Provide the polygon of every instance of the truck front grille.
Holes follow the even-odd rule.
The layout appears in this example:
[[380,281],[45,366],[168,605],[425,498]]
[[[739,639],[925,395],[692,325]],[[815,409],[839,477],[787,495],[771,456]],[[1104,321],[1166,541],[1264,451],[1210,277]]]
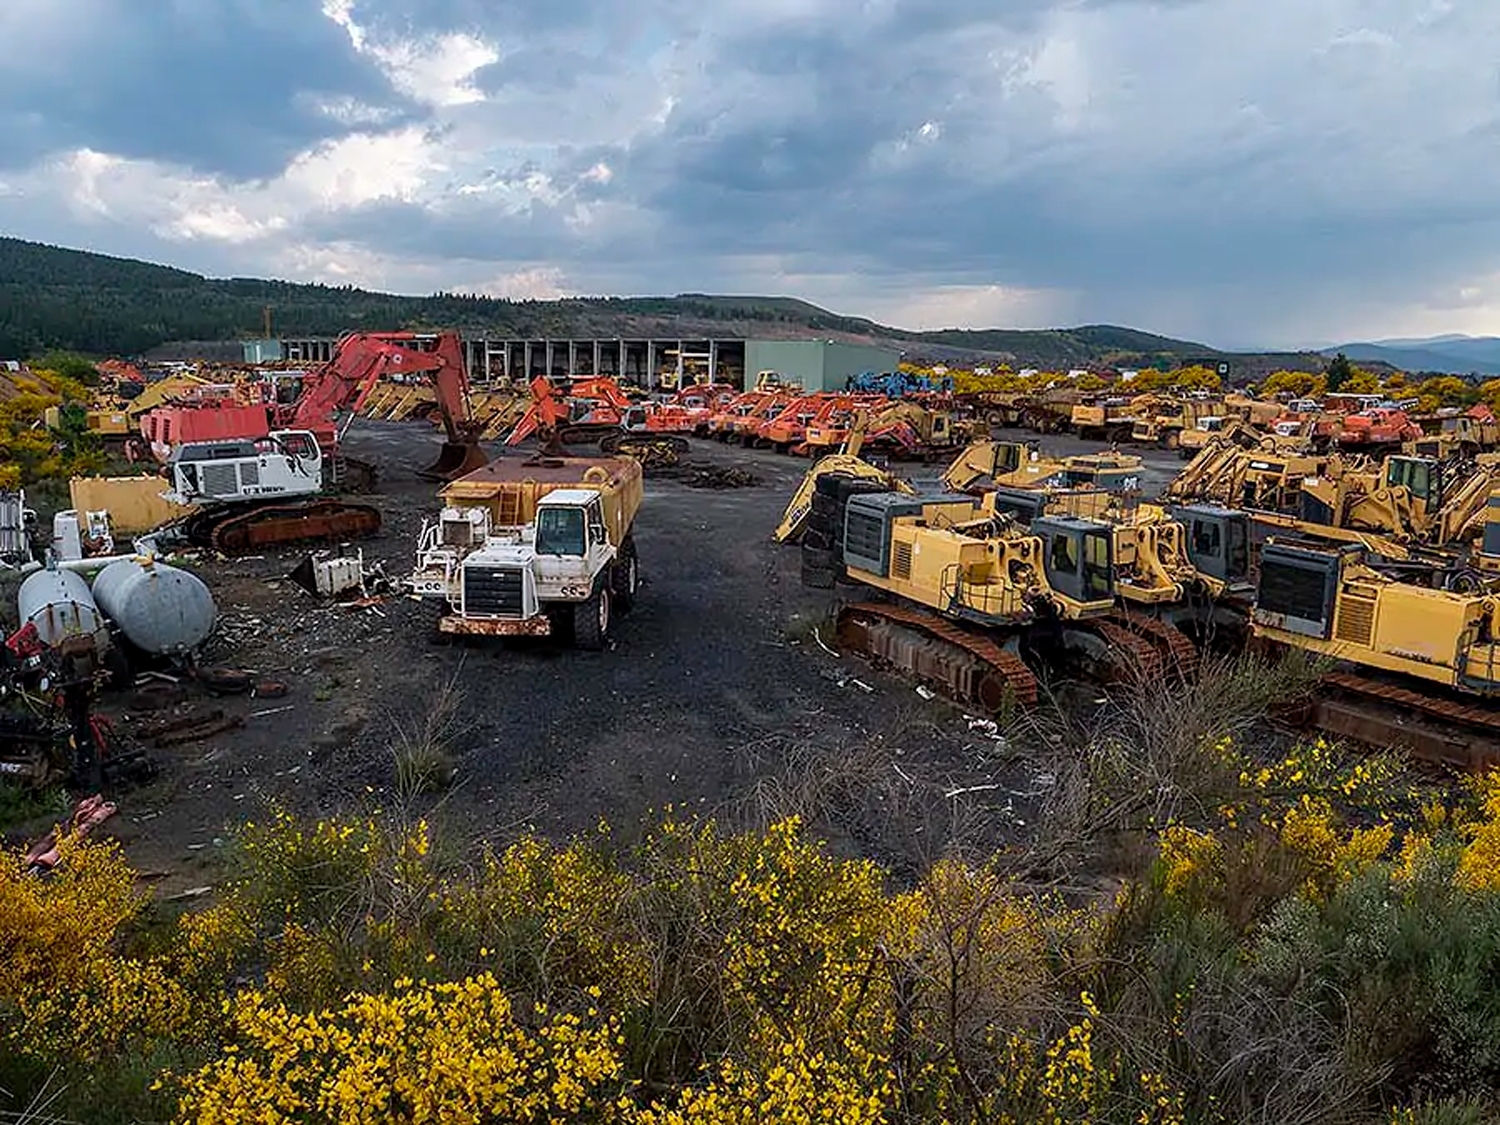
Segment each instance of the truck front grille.
[[492,567],[464,566],[463,571],[463,604],[465,614],[520,618],[523,614],[523,570],[515,567]]

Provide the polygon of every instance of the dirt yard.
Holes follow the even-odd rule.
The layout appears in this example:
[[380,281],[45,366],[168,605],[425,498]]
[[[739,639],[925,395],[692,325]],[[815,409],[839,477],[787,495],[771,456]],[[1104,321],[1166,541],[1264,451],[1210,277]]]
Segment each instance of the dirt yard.
[[[901,868],[916,865],[956,832],[981,833],[988,847],[1024,830],[1036,779],[1018,744],[971,727],[962,712],[822,648],[814,631],[828,614],[829,594],[800,587],[797,549],[776,547],[769,537],[807,462],[699,440],[690,455],[693,463],[743,466],[761,479],[757,487],[716,491],[650,478],[636,530],[645,585],[634,612],[618,621],[612,649],[592,654],[538,641],[495,641],[463,646],[438,644],[431,607],[398,595],[361,610],[324,603],[285,580],[304,552],[199,565],[219,604],[222,623],[205,659],[290,682],[285,699],[192,699],[182,706],[219,707],[244,719],[243,727],[184,746],[152,751],[162,769],[158,781],[117,794],[121,812],[110,824],[140,868],[158,873],[164,889],[211,883],[222,843],[235,824],[264,814],[271,801],[310,814],[390,807],[397,801],[397,751],[447,694],[452,716],[445,752],[452,781],[415,802],[463,841],[501,843],[527,827],[561,837],[605,820],[626,836],[666,806],[737,820],[802,810],[839,846]],[[409,573],[421,520],[436,512],[435,485],[414,474],[437,455],[437,434],[421,424],[361,424],[350,434],[350,452],[382,467],[376,502],[385,516],[382,534],[361,546],[394,579]],[[126,732],[160,716],[132,714],[127,696],[104,695],[100,706]],[[1148,486],[1169,478],[1178,461],[1155,456]]]

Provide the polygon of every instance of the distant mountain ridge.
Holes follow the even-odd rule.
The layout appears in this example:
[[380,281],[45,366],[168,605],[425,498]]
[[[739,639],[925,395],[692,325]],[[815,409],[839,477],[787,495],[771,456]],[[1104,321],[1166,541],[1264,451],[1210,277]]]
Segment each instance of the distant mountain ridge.
[[[829,311],[797,298],[686,293],[671,297],[575,297],[556,300],[511,300],[450,293],[421,297],[372,292],[355,288],[242,278],[212,279],[177,268],[0,237],[0,358],[25,356],[59,347],[96,355],[139,354],[171,341],[229,341],[260,336],[266,306],[273,310],[275,332],[281,336],[335,336],[348,331],[449,328],[468,334],[534,338],[650,336],[828,337],[887,344],[929,361],[985,360],[1053,370],[1096,365],[1129,366],[1225,362],[1230,355],[1202,344],[1112,325],[1040,330],[985,329],[905,330]],[[1315,353],[1232,357],[1235,367],[1256,378],[1276,366],[1317,367]]]
[[1357,362],[1384,362],[1407,371],[1458,374],[1500,375],[1500,338],[1448,334],[1424,338],[1406,338],[1347,343],[1335,348],[1325,349],[1322,354],[1329,357],[1341,351],[1351,360]]

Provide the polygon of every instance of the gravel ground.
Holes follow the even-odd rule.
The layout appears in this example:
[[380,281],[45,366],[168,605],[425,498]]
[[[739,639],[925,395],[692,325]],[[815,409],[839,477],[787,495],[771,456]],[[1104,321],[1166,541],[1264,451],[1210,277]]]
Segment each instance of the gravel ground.
[[[1038,771],[1011,742],[972,729],[961,712],[820,646],[812,630],[828,614],[828,596],[799,586],[797,550],[777,547],[769,537],[807,462],[698,440],[692,462],[745,467],[761,478],[758,487],[713,492],[650,478],[636,528],[645,587],[632,614],[617,621],[614,646],[604,653],[580,652],[540,641],[492,641],[464,647],[437,644],[430,607],[396,596],[365,610],[326,605],[284,580],[303,553],[200,564],[223,618],[208,659],[291,681],[288,698],[188,702],[244,716],[244,727],[193,744],[154,752],[162,768],[159,781],[120,793],[120,814],[110,823],[139,867],[156,872],[166,890],[211,882],[225,832],[275,801],[306,814],[392,806],[395,743],[424,719],[447,684],[452,686],[451,785],[417,802],[467,842],[503,841],[527,827],[558,837],[590,828],[603,817],[626,837],[667,805],[743,821],[791,810],[806,812],[837,847],[913,870],[958,832],[989,848],[1025,831]],[[437,434],[418,424],[360,423],[349,434],[350,453],[381,465],[382,534],[362,546],[394,578],[409,572],[421,519],[436,512],[435,487],[412,471],[437,455]],[[119,696],[101,700],[125,731],[140,725]],[[1152,473],[1165,481],[1180,463],[1171,454],[1152,457]],[[1061,453],[1099,448],[1063,439],[1046,443]]]

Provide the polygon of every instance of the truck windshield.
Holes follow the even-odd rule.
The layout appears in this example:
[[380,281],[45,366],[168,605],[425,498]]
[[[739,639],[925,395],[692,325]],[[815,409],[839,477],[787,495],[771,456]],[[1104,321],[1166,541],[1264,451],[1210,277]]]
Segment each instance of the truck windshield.
[[537,512],[537,526],[534,550],[539,554],[581,556],[585,554],[585,524],[583,510],[575,508],[543,508]]

